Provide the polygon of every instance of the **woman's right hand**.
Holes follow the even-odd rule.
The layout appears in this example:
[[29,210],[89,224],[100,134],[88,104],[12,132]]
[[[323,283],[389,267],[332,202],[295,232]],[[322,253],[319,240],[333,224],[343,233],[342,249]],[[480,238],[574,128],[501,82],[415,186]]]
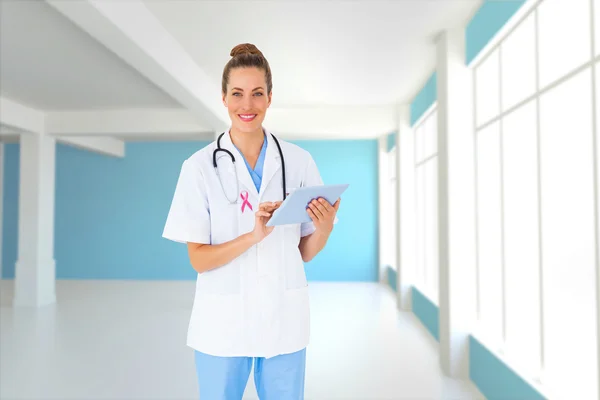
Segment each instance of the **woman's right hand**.
[[252,235],[256,243],[260,242],[270,234],[274,229],[274,227],[267,227],[266,224],[270,219],[274,211],[278,209],[282,202],[278,201],[279,202],[267,202],[259,204],[259,210],[255,214],[255,226]]

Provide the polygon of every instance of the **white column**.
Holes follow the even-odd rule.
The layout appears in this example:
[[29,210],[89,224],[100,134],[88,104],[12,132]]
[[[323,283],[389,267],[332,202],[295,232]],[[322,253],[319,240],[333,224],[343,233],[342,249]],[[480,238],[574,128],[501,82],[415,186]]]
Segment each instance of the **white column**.
[[438,155],[439,233],[439,314],[440,358],[442,368],[447,375],[457,378],[468,379],[468,338],[475,316],[475,294],[476,272],[475,267],[474,162],[472,74],[465,64],[465,52],[464,29],[456,29],[443,32],[437,40]]
[[20,144],[20,178],[19,201],[19,224],[18,257],[15,273],[15,293],[14,306],[23,306],[38,307],[56,302],[55,290],[54,229],[55,177],[55,139],[44,134],[22,134]]
[[410,105],[401,105],[398,110],[398,127],[396,139],[397,177],[397,214],[398,218],[397,225],[397,264],[398,268],[397,279],[398,308],[407,312],[412,309],[411,294],[411,287],[414,283],[416,256],[416,246],[415,235],[416,231],[415,186],[414,135],[410,123]]
[[0,278],[1,278],[3,266],[2,262],[3,258],[2,256],[3,252],[3,237],[2,235],[3,231],[3,198],[4,192],[3,183],[5,167],[4,154],[4,144],[0,141]]
[[383,136],[378,138],[378,191],[379,205],[378,209],[379,231],[379,241],[378,274],[379,282],[383,283],[387,283],[387,273],[386,268],[383,262],[386,249],[385,243],[386,225],[386,219],[385,208],[387,197],[386,184],[388,184],[387,179],[387,170],[388,166],[386,154],[387,146],[386,136]]

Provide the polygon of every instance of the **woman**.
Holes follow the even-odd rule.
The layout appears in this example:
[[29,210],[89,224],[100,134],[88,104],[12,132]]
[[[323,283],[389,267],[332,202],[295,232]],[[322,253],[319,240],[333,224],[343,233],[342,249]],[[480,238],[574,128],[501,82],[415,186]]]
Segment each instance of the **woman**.
[[254,45],[242,44],[234,48],[222,75],[222,98],[231,119],[231,127],[214,142],[186,159],[183,163],[163,234],[165,238],[187,244],[191,265],[198,272],[195,297],[188,332],[187,344],[195,350],[195,359],[201,399],[241,399],[253,364],[255,385],[261,399],[303,399],[306,347],[309,341],[309,300],[304,265],[323,249],[332,231],[340,201],[332,205],[322,199],[314,200],[306,208],[313,222],[267,228],[266,223],[291,189],[324,184],[310,154],[299,147],[278,139],[263,128],[262,124],[272,99],[272,77],[268,62]]

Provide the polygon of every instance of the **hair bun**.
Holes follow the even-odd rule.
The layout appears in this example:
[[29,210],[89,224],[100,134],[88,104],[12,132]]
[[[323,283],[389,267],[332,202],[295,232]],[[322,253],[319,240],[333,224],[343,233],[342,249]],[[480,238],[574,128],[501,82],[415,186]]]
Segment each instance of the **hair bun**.
[[231,51],[230,56],[235,57],[239,55],[245,54],[249,54],[263,56],[262,52],[254,45],[249,43],[244,43],[246,44],[240,44],[234,47]]

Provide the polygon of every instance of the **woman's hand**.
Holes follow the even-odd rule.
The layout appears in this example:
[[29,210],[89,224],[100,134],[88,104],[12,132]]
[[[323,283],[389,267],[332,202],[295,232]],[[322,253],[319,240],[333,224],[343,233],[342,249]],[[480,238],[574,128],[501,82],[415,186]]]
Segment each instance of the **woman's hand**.
[[255,226],[252,232],[252,236],[255,242],[255,243],[259,243],[273,231],[275,227],[267,227],[266,224],[270,219],[274,211],[278,209],[282,202],[278,201],[279,202],[267,202],[259,204],[259,210],[255,214]]
[[320,198],[309,203],[307,211],[315,226],[317,232],[329,234],[333,229],[334,220],[340,204],[341,198],[337,200],[333,206],[324,198]]

